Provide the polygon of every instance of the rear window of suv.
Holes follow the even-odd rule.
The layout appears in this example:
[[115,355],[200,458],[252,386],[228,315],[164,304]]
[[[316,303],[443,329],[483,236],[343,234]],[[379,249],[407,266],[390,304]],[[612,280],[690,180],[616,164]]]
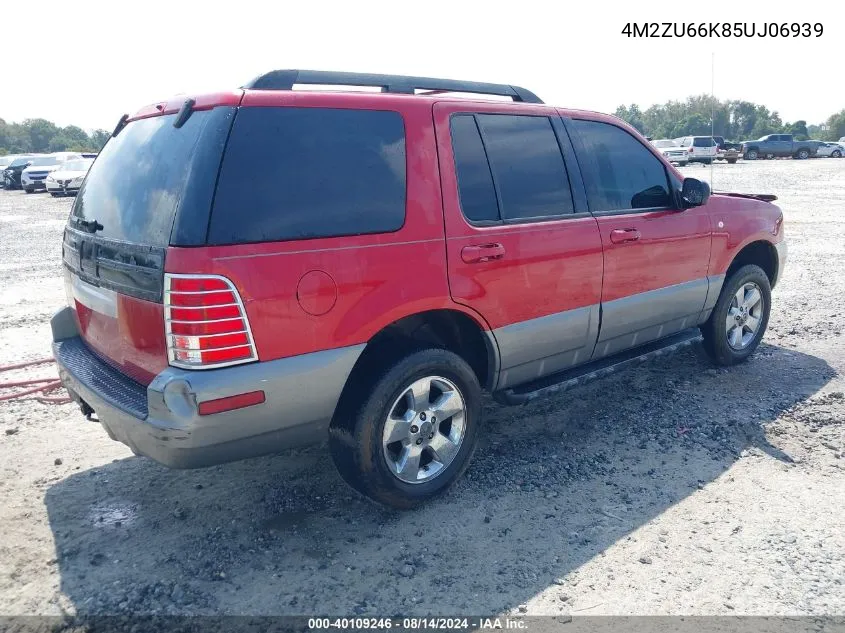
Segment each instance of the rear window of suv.
[[711,147],[716,145],[713,139],[708,137],[698,137],[694,139],[693,145],[696,147]]
[[208,235],[209,244],[226,244],[289,240],[391,232],[401,229],[405,219],[406,181],[406,157],[404,123],[399,112],[325,108],[255,107],[241,109],[237,114],[223,160]]
[[177,115],[158,116],[130,122],[117,136],[110,138],[91,167],[73,206],[70,221],[71,227],[82,228],[80,221],[95,221],[103,227],[95,235],[105,238],[149,246],[163,247],[169,244],[177,213],[195,219],[188,222],[202,235],[193,242],[203,242],[218,167],[233,114],[233,108],[219,107],[209,111],[194,111],[180,129],[173,126]]

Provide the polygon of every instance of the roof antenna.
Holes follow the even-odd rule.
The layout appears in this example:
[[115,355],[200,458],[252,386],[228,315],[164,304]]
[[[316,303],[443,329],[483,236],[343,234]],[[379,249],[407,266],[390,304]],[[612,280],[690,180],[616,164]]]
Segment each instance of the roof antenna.
[[[714,84],[715,68],[715,52],[711,52],[711,140],[713,140],[714,133],[715,109]],[[710,162],[710,174],[711,178],[710,185],[711,190],[715,192],[714,173],[714,169],[715,155]],[[719,149],[717,145],[716,154],[717,156]]]

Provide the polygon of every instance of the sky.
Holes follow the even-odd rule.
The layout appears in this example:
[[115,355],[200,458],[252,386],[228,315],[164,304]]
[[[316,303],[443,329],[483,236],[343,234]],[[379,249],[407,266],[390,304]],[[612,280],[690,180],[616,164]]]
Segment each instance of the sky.
[[[236,88],[262,72],[283,67],[417,75],[515,84],[527,87],[549,104],[613,113],[618,105],[636,103],[642,107],[712,91],[718,99],[746,99],[778,111],[784,121],[803,119],[818,124],[845,107],[845,3],[828,0],[637,1],[473,2],[430,0],[283,2],[244,0],[190,2],[120,3],[95,0],[45,0],[32,6],[50,19],[32,23],[4,21],[2,44],[22,70],[0,75],[0,118],[11,121],[42,117],[62,125],[111,129],[122,114],[173,95]],[[625,24],[636,22],[721,23],[806,22],[823,24],[824,33],[819,38],[709,38],[631,39],[621,33]]]

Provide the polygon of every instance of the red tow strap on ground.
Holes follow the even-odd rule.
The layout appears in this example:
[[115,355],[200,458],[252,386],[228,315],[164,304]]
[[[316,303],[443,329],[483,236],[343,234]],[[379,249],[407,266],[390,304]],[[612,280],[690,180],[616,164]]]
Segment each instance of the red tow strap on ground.
[[[34,400],[47,404],[64,404],[72,401],[68,396],[48,395],[63,388],[62,383],[54,377],[8,382],[0,382],[0,391],[22,387],[30,387],[21,391],[17,391],[13,393],[0,395],[0,401],[7,401],[28,396],[32,396]],[[0,367],[0,373],[55,362],[53,358],[44,359]]]

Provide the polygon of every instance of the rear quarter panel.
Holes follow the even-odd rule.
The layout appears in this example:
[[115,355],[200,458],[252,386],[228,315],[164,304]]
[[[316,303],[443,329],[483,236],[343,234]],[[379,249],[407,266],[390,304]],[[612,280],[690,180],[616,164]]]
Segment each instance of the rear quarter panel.
[[261,360],[269,360],[366,342],[381,329],[402,317],[428,310],[449,308],[469,314],[485,329],[489,329],[477,315],[451,301],[448,288],[443,217],[431,100],[400,96],[251,91],[244,94],[243,107],[287,106],[374,109],[375,98],[379,109],[398,111],[404,118],[406,142],[406,218],[404,226],[394,233],[196,248],[169,248],[165,268],[170,273],[205,273],[223,275],[232,280],[242,296]]

